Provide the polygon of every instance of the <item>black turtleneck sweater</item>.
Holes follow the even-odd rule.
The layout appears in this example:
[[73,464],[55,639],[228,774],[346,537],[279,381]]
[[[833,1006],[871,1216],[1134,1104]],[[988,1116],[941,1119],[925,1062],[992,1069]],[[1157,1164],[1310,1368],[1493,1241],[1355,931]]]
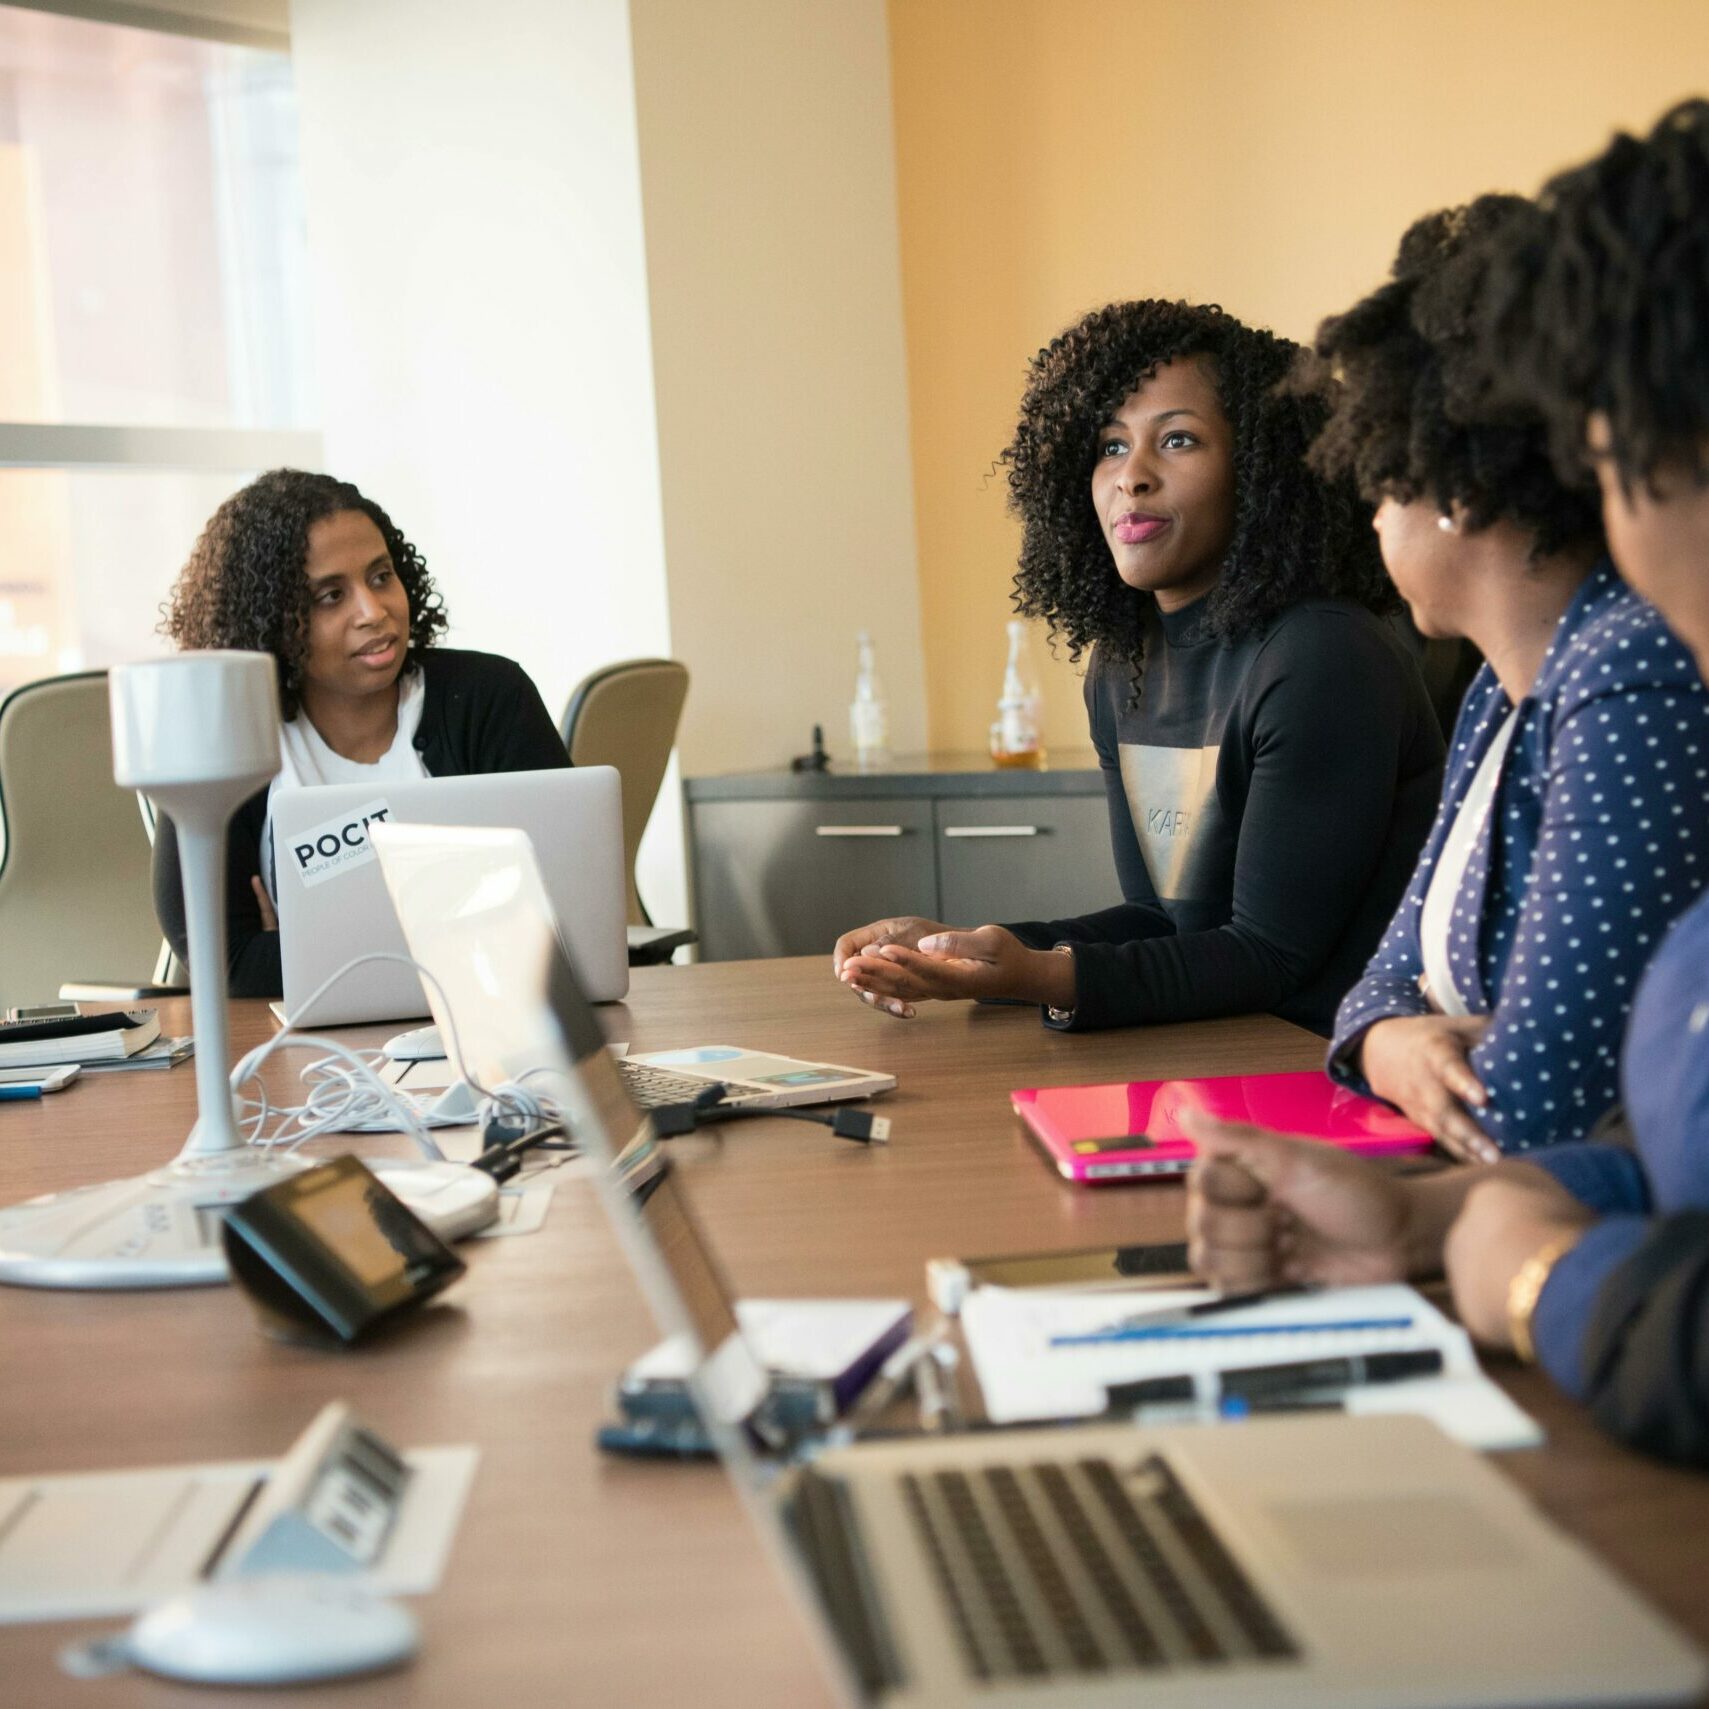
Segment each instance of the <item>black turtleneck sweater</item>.
[[1031,947],[1071,944],[1076,968],[1077,1008],[1057,1025],[1087,1029],[1267,1011],[1326,1035],[1340,999],[1361,974],[1405,888],[1435,810],[1443,772],[1444,744],[1417,665],[1390,625],[1360,606],[1326,598],[1292,606],[1262,631],[1230,644],[1202,634],[1203,601],[1174,614],[1158,613],[1147,642],[1140,700],[1134,705],[1128,664],[1096,652],[1085,688],[1092,735],[1103,768],[1122,905],[1076,919],[1009,925]]

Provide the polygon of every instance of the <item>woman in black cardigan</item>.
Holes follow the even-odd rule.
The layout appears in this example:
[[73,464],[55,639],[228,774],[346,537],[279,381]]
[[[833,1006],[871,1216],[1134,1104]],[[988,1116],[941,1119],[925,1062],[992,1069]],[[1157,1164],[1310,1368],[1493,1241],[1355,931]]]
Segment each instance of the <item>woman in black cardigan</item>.
[[[352,485],[325,475],[275,469],[222,503],[204,530],[169,599],[161,630],[182,647],[266,650],[277,660],[282,714],[281,771],[273,786],[546,769],[569,764],[563,744],[536,688],[518,665],[498,656],[437,647],[448,620],[423,560],[382,509]],[[269,788],[240,806],[227,832],[228,989],[233,997],[281,996],[280,954],[268,849]],[[154,845],[155,912],[176,954],[186,958],[185,920],[176,836],[170,820],[161,818]]]

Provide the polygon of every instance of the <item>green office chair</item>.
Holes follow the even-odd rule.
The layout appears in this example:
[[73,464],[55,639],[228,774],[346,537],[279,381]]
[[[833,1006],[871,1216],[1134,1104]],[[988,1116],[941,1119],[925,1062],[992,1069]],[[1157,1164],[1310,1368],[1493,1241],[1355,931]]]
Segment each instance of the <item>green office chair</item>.
[[154,983],[163,966],[161,933],[152,906],[150,837],[136,796],[114,784],[106,673],[88,672],[37,681],[16,690],[0,703],[0,807],[6,846],[0,862],[0,1005],[54,1002],[62,986],[89,975],[115,976],[115,983],[88,989],[119,998],[169,994]]
[[673,660],[645,659],[614,663],[591,674],[572,692],[559,727],[571,762],[576,765],[613,765],[619,772],[622,786],[624,850],[631,966],[668,961],[675,948],[695,940],[691,931],[654,928],[634,880],[636,856],[668,764],[689,685],[688,668]]

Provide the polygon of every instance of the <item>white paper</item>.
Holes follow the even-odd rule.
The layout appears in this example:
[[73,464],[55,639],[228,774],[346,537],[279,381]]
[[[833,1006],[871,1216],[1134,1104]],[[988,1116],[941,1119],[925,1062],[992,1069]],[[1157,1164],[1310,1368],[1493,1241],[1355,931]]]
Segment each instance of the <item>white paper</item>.
[[492,1239],[533,1233],[543,1226],[556,1184],[548,1172],[521,1177],[505,1185],[500,1192],[498,1219],[471,1236],[475,1239]]
[[[194,1584],[255,1483],[271,1474],[276,1461],[230,1462],[98,1473],[0,1479],[0,1624],[114,1616],[133,1613]],[[413,1471],[392,1533],[375,1567],[349,1576],[349,1581],[385,1595],[414,1595],[434,1590],[441,1577],[480,1455],[472,1445],[410,1449],[403,1456]]]
[[1347,1392],[1348,1413],[1415,1412],[1431,1418],[1446,1432],[1469,1446],[1491,1450],[1535,1446],[1544,1439],[1538,1425],[1480,1371],[1469,1337],[1412,1288],[1397,1284],[1325,1291],[1262,1302],[1231,1318],[1207,1317],[1205,1328],[1410,1318],[1411,1327],[1347,1332],[1324,1330],[1151,1342],[1110,1342],[1081,1346],[1052,1346],[1053,1336],[1093,1333],[1130,1313],[1158,1311],[1212,1297],[1206,1289],[1080,1294],[1055,1289],[1015,1290],[986,1286],[973,1290],[962,1307],[961,1320],[990,1418],[997,1423],[1092,1416],[1103,1411],[1107,1386],[1147,1378],[1378,1352],[1439,1349],[1445,1361],[1442,1376],[1354,1387]]
[[[828,1299],[762,1300],[739,1300],[736,1311],[740,1327],[762,1364],[774,1374],[800,1380],[834,1382],[859,1361],[911,1311],[904,1300]],[[655,1347],[635,1364],[627,1375],[638,1380],[685,1380],[693,1363],[686,1343],[673,1337]]]

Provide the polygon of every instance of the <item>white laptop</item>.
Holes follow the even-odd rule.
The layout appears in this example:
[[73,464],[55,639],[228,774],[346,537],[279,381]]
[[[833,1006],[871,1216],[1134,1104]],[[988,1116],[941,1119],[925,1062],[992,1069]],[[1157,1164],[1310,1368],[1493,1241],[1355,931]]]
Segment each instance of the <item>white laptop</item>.
[[[538,943],[561,938],[580,979],[583,958],[574,932],[565,929],[528,834],[518,831],[389,822],[375,828],[372,839],[410,952],[440,982],[443,999],[429,988],[428,1004],[449,1057],[454,1023],[459,1061],[411,1064],[387,1076],[404,1091],[429,1093],[466,1074],[491,1087],[490,1072],[508,1079],[537,1062]],[[708,1085],[724,1084],[726,1106],[755,1109],[866,1098],[895,1089],[895,1076],[853,1067],[774,1055],[739,1046],[715,1044],[627,1056],[621,1066],[630,1097],[645,1108],[690,1101]],[[554,1047],[543,1060],[557,1060]]]
[[620,1000],[628,990],[625,886],[619,773],[612,767],[582,767],[278,790],[271,807],[283,985],[275,1013],[309,1027],[425,1017],[431,1010],[416,973],[399,962],[368,962],[347,974],[305,1011],[297,1011],[325,980],[357,955],[378,951],[408,953],[368,832],[376,824],[419,822],[447,825],[521,827],[540,851],[545,885],[585,989],[594,1001]]
[[754,1458],[744,1426],[765,1393],[765,1375],[734,1319],[712,1255],[646,1116],[630,1103],[567,961],[547,944],[538,949],[564,1060],[555,1091],[598,1170],[602,1199],[662,1330],[699,1348],[695,1396],[722,1457],[844,1702],[901,1709],[1135,1706],[1157,1709],[1401,1709],[1689,1701],[1709,1679],[1702,1657],[1584,1549],[1549,1524],[1511,1481],[1421,1418],[1304,1415],[1207,1426],[1108,1425],[925,1438],[839,1448],[779,1476]]

